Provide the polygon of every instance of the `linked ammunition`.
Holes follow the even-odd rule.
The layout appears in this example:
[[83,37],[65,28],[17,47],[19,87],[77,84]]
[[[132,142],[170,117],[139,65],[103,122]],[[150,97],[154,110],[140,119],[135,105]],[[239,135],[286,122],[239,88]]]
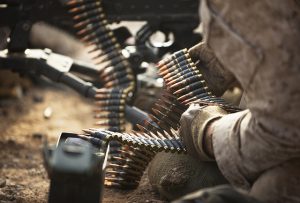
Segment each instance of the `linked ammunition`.
[[178,64],[186,60],[187,60],[188,54],[186,53],[180,53],[180,56],[178,57],[171,56],[173,57],[169,60],[173,60],[174,61],[170,61],[164,64],[159,64],[161,65],[157,68],[161,71],[165,70],[171,67],[176,63]]
[[141,146],[143,145],[147,148],[151,145],[153,144],[149,142],[147,142],[144,140],[140,139],[136,139],[136,137],[135,136],[131,136],[125,133],[121,134],[118,134],[118,138],[122,143],[132,145],[134,147]]
[[110,112],[102,112],[104,113],[95,114],[94,117],[98,119],[117,119],[124,118],[125,114],[124,116],[124,113]]
[[175,63],[169,64],[172,66],[163,66],[159,71],[159,75],[167,77],[171,77],[167,74],[174,74],[182,72],[191,68],[190,63],[190,59],[185,61],[181,61],[181,62],[177,64],[178,63],[173,64]]
[[134,148],[129,146],[128,150],[128,154],[132,155],[130,156],[135,156],[145,160],[148,161],[150,161],[153,157],[156,154],[152,152],[147,150],[143,150],[138,148]]
[[[168,83],[168,84],[173,91],[176,89],[180,89],[178,88],[186,86],[197,81],[199,81],[199,77],[198,76],[194,76],[186,78],[183,76],[181,76],[181,77],[173,82]],[[204,84],[204,81],[203,82]]]
[[143,122],[143,126],[149,130],[152,131],[158,131],[163,130],[159,128],[159,127],[155,122],[147,120],[144,120]]
[[105,111],[109,111],[120,112],[124,112],[124,106],[102,106],[104,107],[99,107],[96,109],[95,110],[96,112],[100,111],[98,112]]
[[115,94],[108,94],[110,93],[104,94],[98,93],[95,95],[95,99],[97,99],[97,101],[108,100],[117,100],[124,99],[126,98],[126,94],[121,93],[117,94],[113,93]]
[[110,182],[119,184],[123,189],[134,188],[137,186],[136,183],[137,185],[136,181],[129,181],[128,179],[121,177],[108,177],[104,180],[107,182]]
[[[151,132],[142,134],[140,133],[128,133],[130,134],[122,133],[114,133],[110,132],[111,134],[107,133],[107,131],[102,131],[102,133],[98,131],[98,133],[85,130],[85,132],[89,132],[91,137],[84,136],[83,138],[93,143],[94,145],[94,142],[98,143],[101,141],[102,146],[104,141],[107,142],[112,140],[116,140],[124,144],[132,146],[136,146],[141,147],[154,152],[165,151],[177,152],[180,153],[185,152],[185,148],[183,146],[180,142],[180,140],[175,138],[167,139],[163,133],[157,132],[157,134]],[[129,166],[131,165],[127,163],[128,167]],[[134,160],[133,163],[135,163]]]
[[141,137],[142,138],[136,138],[134,135],[133,137],[134,141],[131,143],[126,143],[129,145],[135,147],[139,147],[143,146],[144,149],[151,150],[153,147],[154,146],[152,142],[148,141],[148,140]]
[[114,182],[109,181],[105,181],[104,184],[106,186],[115,188],[124,189],[135,189],[138,185],[139,184],[133,183],[129,183],[124,181]]
[[[119,79],[126,77],[128,78],[127,75],[130,74],[127,69],[124,70],[115,72],[112,74],[108,75],[103,78],[104,81],[108,81],[112,80]],[[133,79],[133,76],[130,75],[130,79]]]
[[204,81],[197,81],[193,83],[188,85],[187,86],[180,89],[174,92],[175,95],[182,95],[182,93],[185,93],[196,90],[200,88],[204,88],[205,90],[205,85]]
[[71,1],[67,1],[66,4],[66,5],[71,6],[78,4],[85,3],[90,1],[92,0],[69,0]]
[[127,83],[127,86],[129,81],[130,83],[130,79],[128,78],[120,78],[122,79],[117,79],[110,81],[107,83],[106,82],[106,87],[110,88],[108,87],[121,86],[122,84],[126,85]]
[[144,129],[141,131],[147,132],[152,136],[150,136],[146,133],[142,134],[138,133],[135,133],[140,137],[146,137],[145,140],[154,138],[153,141],[155,144],[156,148],[152,147],[150,150],[158,151],[162,151],[163,150],[168,151],[168,146],[164,143],[163,142],[163,141],[158,139],[152,132],[145,128],[141,126],[138,126],[142,129]]
[[73,17],[74,20],[79,20],[84,19],[90,17],[96,16],[97,15],[101,15],[103,11],[103,9],[101,8],[94,8],[94,9],[86,11],[82,13],[78,14],[74,16]]
[[202,76],[198,70],[191,72],[190,70],[187,70],[183,71],[183,72],[172,75],[170,78],[165,78],[165,80],[167,84],[177,79],[178,78],[182,77],[187,78],[194,76],[199,77],[201,78]]
[[165,145],[161,145],[156,138],[148,135],[149,134],[144,133],[143,134],[139,134],[138,133],[139,137],[144,137],[144,139],[147,139],[152,140],[150,141],[154,143],[154,146],[152,148],[153,151],[159,151],[163,150],[164,146]]
[[97,138],[91,137],[84,135],[78,135],[80,138],[89,142],[96,147],[99,148],[103,147],[105,144],[106,143],[102,142],[104,141]]
[[109,89],[105,88],[100,88],[102,89],[97,89],[96,92],[100,94],[100,93],[104,93],[115,94],[122,93],[125,91],[123,89],[117,88],[113,88]]
[[[96,23],[92,23],[88,24],[85,26],[79,29],[77,29],[78,31],[77,30],[77,35],[83,37],[89,34],[94,32],[97,33],[103,32],[104,33],[109,32],[107,31],[109,30],[105,29],[105,27],[108,23],[108,21],[104,19],[98,19],[100,20]],[[81,22],[83,22],[82,20]]]
[[177,128],[178,127],[178,123],[172,119],[170,118],[166,115],[158,110],[153,108],[154,109],[152,109],[154,113],[155,113],[158,118],[160,118],[160,120],[163,120],[167,123],[174,128]]
[[173,103],[168,101],[169,100],[161,100],[159,99],[157,103],[156,102],[155,106],[160,106],[162,108],[169,109],[166,107],[169,107],[170,111],[171,111],[179,116],[181,116],[181,114],[187,109],[183,107],[182,108],[180,104]]
[[112,36],[113,38],[113,33],[111,31],[101,28],[97,29],[99,30],[94,31],[89,34],[84,36],[81,40],[82,42],[86,42],[87,44],[88,45],[96,43],[103,42],[107,40],[111,40]]
[[150,114],[149,116],[153,121],[157,123],[157,124],[160,128],[165,129],[168,131],[169,129],[169,125],[165,124],[166,123],[162,121],[155,117],[154,115]]
[[[81,29],[85,27],[89,27],[90,25],[92,26],[102,21],[103,21],[103,20],[105,16],[103,15],[99,15],[83,20],[82,20],[78,22],[74,25],[74,28],[79,29]],[[95,32],[97,32],[97,29],[92,30]],[[108,31],[107,29],[103,29],[103,30]],[[101,27],[98,28],[102,29],[102,25]],[[104,21],[106,25],[107,22]]]
[[171,106],[157,105],[156,103],[155,108],[163,112],[168,115],[169,115],[173,118],[175,119],[173,120],[179,120],[181,116],[182,113],[175,113],[177,112],[172,110],[176,108],[177,107]]
[[[92,59],[96,59],[97,57],[101,57],[105,55],[107,55],[113,52],[116,52],[120,54],[121,48],[119,44],[115,44],[111,46],[106,48],[107,49],[102,50],[98,50],[100,49],[93,51],[89,50],[88,52],[90,53]],[[89,47],[94,45],[88,45],[90,46],[86,46]]]
[[178,98],[178,100],[184,102],[185,105],[186,102],[184,101],[189,101],[195,98],[195,99],[199,99],[203,98],[206,99],[208,97],[212,96],[211,92],[208,92],[207,93],[208,89],[207,87],[202,87],[204,88],[200,88],[185,94],[184,94]]
[[110,164],[109,163],[108,168],[110,168],[114,169],[118,171],[118,170],[123,171],[127,173],[132,175],[141,176],[143,172],[137,170],[133,170],[130,166],[126,165]]
[[[108,22],[102,8],[101,1],[89,0],[71,0],[66,3],[69,7],[69,11],[75,21],[75,27],[78,31],[77,34],[87,46],[92,57],[93,62],[99,67],[99,75],[106,89],[98,90],[95,97],[97,100],[96,104],[98,107],[95,111],[95,117],[101,119],[97,124],[107,129],[120,132],[124,130],[124,120],[125,100],[133,90],[135,85],[135,79],[129,64],[120,51],[121,47],[108,26]],[[111,163],[108,167],[113,168],[114,174],[108,173],[106,177],[106,185],[121,187],[136,187],[145,169],[144,165],[147,165],[149,161],[154,154],[146,150],[140,150],[135,148],[127,147],[128,153],[122,150],[120,151],[116,150],[109,162],[117,162],[123,166]],[[118,141],[137,147],[137,146],[156,149],[154,145],[157,144],[151,140],[150,141],[144,137],[138,137],[133,134],[122,134],[105,131],[93,130],[83,131],[90,135],[89,140],[97,139],[106,142]],[[116,156],[121,157],[121,155],[131,157],[132,159],[124,159],[113,157]]]
[[124,104],[125,104],[125,100],[123,99],[112,99],[108,100],[104,100],[98,101],[95,102],[97,106],[118,106]]
[[112,127],[108,127],[107,130],[114,132],[121,132],[125,131],[125,127],[123,126],[116,126]]
[[[95,49],[90,51],[91,52],[98,50],[96,49],[101,49],[105,50],[107,48],[111,48],[109,47],[114,46],[115,42],[116,44],[117,42],[116,38],[111,38],[108,40],[104,42],[101,42],[97,40],[97,37],[95,41],[93,41],[93,42],[95,46]],[[111,63],[112,65],[114,64],[112,63]]]
[[143,158],[133,155],[135,154],[125,156],[127,155],[125,155],[127,152],[128,151],[124,152],[126,151],[122,151],[117,154],[119,155],[114,156],[114,158],[117,157],[125,159],[129,159],[133,161],[134,162],[138,163],[138,164],[143,166],[147,166],[148,162],[148,161],[143,159]]
[[[102,50],[106,51],[107,48],[108,50],[111,46],[115,46],[114,45],[117,41],[117,39],[113,37],[107,37],[106,40],[102,40],[98,37],[97,37],[90,40],[87,42],[86,43],[87,46],[94,45],[99,49],[100,48]],[[96,64],[96,65],[101,63],[100,58],[97,60],[100,62],[94,64]],[[93,61],[97,61],[96,59],[98,58],[94,58]],[[97,49],[91,52],[98,51]],[[125,59],[121,56],[118,56],[123,59]],[[105,36],[102,37],[105,38]],[[103,61],[105,61],[104,59]]]
[[164,135],[163,137],[161,133],[160,135],[158,131],[156,136],[156,134],[154,134],[156,133],[150,132],[151,137],[155,137],[161,144],[164,148],[161,150],[165,150],[163,151],[167,152],[169,151],[174,152],[174,146],[166,139],[165,139]]
[[[169,57],[158,64],[159,73],[165,80],[169,93],[163,96],[163,101],[159,103],[153,111],[155,116],[150,116],[154,122],[145,121],[144,126],[138,126],[144,133],[133,132],[131,133],[116,133],[108,131],[96,130],[83,131],[90,135],[89,140],[95,140],[103,142],[108,142],[115,140],[125,145],[112,156],[110,166],[111,170],[106,179],[106,183],[112,186],[125,187],[129,186],[136,187],[145,168],[156,152],[161,151],[168,151],[181,153],[186,151],[184,146],[181,142],[177,133],[174,129],[178,129],[180,116],[187,107],[184,102],[193,102],[204,97],[204,101],[223,102],[220,100],[209,96],[206,85],[200,72],[190,58],[186,49],[174,53],[171,57]],[[82,41],[86,42],[91,48],[90,53],[93,53],[93,59],[100,68],[99,75],[106,88],[119,87],[111,90],[99,90],[96,95],[97,102],[96,117],[102,119],[97,123],[115,131],[121,130],[123,124],[125,99],[130,92],[134,89],[134,78],[133,73],[127,61],[122,55],[117,40],[109,30],[107,21],[100,2],[96,3],[90,0],[70,0],[68,5],[77,6],[77,8],[70,8],[70,12],[76,21],[75,27],[79,30],[78,34]],[[177,98],[181,98],[178,102]]]
[[74,7],[74,8],[69,10],[70,14],[71,13],[81,12],[87,10],[92,9],[101,5],[101,3],[96,1],[96,2],[89,3],[81,5],[82,6]]
[[132,167],[136,169],[137,170],[145,170],[145,166],[143,165],[141,165],[137,163],[132,160],[127,158],[127,159],[122,158],[114,156],[114,157],[111,158],[111,161],[113,161],[117,164],[122,165],[127,165]]
[[162,99],[164,100],[158,100],[163,102],[161,103],[165,103],[165,105],[170,106],[174,107],[172,108],[174,109],[178,109],[179,114],[182,114],[186,109],[186,107],[177,101],[177,99],[172,101],[172,102],[167,99]]
[[140,177],[131,175],[123,171],[119,171],[107,170],[106,173],[107,176],[119,177],[128,178],[131,180],[134,180],[139,181]]
[[103,72],[99,75],[102,77],[104,77],[110,74],[113,74],[113,72],[118,71],[123,71],[125,68],[126,66],[127,68],[128,64],[126,61],[121,61],[120,63],[116,64],[113,66],[110,64],[104,68]]
[[108,141],[108,136],[107,134],[103,132],[90,129],[83,129],[82,131],[93,137],[97,138],[104,141]]

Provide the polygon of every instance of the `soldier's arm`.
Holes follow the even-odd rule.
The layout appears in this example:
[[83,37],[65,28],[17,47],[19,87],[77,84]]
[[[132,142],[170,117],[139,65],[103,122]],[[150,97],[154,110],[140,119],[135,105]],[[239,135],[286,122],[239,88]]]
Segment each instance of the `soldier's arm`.
[[[299,128],[300,111],[299,94],[299,57],[296,57],[299,52],[299,46],[295,46],[299,40],[299,29],[292,29],[299,24],[300,18],[285,18],[279,23],[272,20],[275,10],[282,16],[289,16],[291,10],[295,9],[299,13],[300,7],[292,1],[276,1],[277,3],[272,5],[268,11],[261,9],[268,5],[268,1],[258,1],[245,7],[242,1],[233,0],[220,2],[212,0],[205,2],[209,5],[208,9],[212,14],[212,21],[206,23],[210,35],[207,42],[218,58],[238,79],[245,91],[248,110],[237,113],[218,116],[220,117],[209,122],[200,121],[205,124],[200,129],[205,129],[191,134],[191,129],[200,122],[193,122],[194,117],[189,121],[183,121],[190,124],[189,128],[182,130],[190,133],[189,139],[185,139],[193,142],[198,151],[206,152],[206,156],[212,154],[211,158],[215,157],[218,165],[224,175],[233,185],[249,189],[255,180],[265,171],[289,160],[299,156],[300,139]],[[205,108],[198,111],[195,116],[205,119],[212,116],[202,117]],[[265,18],[258,18],[261,14]],[[182,116],[182,120],[187,119]],[[212,143],[210,147],[207,143]]]

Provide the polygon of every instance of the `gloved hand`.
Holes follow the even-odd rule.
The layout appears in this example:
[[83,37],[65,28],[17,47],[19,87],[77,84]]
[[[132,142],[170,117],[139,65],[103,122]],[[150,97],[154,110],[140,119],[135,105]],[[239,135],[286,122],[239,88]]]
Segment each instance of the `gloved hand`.
[[189,49],[189,53],[192,59],[201,72],[203,76],[206,81],[209,88],[212,92],[214,94],[217,96],[221,96],[235,80],[235,79],[232,73],[223,67],[223,66],[217,58],[211,49],[204,43],[200,43]]
[[207,149],[212,149],[212,144],[211,135],[207,134],[207,128],[209,124],[210,124],[228,113],[221,108],[217,106],[208,106],[204,107],[196,104],[192,104],[182,115],[180,121],[180,125],[179,134],[187,148],[187,152],[192,156],[202,160],[203,161],[211,161],[214,159],[207,153]]

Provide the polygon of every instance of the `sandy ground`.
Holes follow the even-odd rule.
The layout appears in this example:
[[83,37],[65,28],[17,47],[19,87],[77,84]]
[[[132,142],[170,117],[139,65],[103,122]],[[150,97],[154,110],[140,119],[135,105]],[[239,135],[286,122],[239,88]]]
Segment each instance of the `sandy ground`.
[[[73,132],[80,132],[81,129],[93,126],[94,120],[92,114],[93,106],[93,102],[81,97],[74,91],[64,87],[44,85],[40,86],[35,85],[30,87],[20,99],[1,98],[0,103],[0,203],[17,202],[31,203],[36,202],[47,202],[49,182],[46,172],[44,168],[41,154],[42,148],[42,138],[47,137],[50,143],[55,143],[60,133],[64,131]],[[151,188],[145,175],[138,189],[131,191],[122,191],[109,189],[105,189],[103,202],[163,202],[158,195]],[[43,112],[48,107],[52,108],[52,114],[50,118],[44,119]]]

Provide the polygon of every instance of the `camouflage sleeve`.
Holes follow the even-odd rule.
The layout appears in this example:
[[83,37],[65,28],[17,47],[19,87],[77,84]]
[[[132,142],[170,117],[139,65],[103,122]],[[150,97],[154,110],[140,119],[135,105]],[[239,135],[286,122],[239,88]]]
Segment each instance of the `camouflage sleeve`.
[[[222,172],[233,185],[245,188],[249,188],[258,177],[267,170],[296,157],[300,157],[300,88],[299,84],[300,76],[300,59],[299,54],[300,50],[299,41],[300,31],[299,27],[300,19],[300,3],[292,0],[283,1],[279,0],[266,0],[256,1],[236,0],[221,1],[217,0],[203,0],[201,10],[208,16],[202,18],[205,32],[204,38],[206,43],[226,69],[232,72],[243,88],[248,110],[224,116],[213,124],[213,147],[216,160]],[[296,14],[291,17],[292,12]]]
[[273,167],[285,162],[294,157],[299,157],[300,153],[298,141],[295,139],[298,134],[298,129],[278,121],[270,117],[266,117],[259,115],[254,115],[248,110],[224,116],[214,123],[213,138],[213,144],[214,154],[218,165],[224,176],[235,186],[246,189],[249,189],[255,180],[265,171]]

